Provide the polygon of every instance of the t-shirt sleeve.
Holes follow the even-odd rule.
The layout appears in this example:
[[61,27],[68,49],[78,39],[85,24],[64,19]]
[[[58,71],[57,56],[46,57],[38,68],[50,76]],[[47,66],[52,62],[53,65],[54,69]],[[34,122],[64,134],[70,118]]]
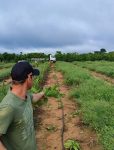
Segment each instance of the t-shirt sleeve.
[[31,93],[29,93],[29,95],[32,103],[33,98],[33,94]]
[[12,107],[8,105],[4,105],[6,106],[0,106],[0,134],[4,134],[8,131],[7,130],[13,119],[14,113],[13,114],[14,111]]

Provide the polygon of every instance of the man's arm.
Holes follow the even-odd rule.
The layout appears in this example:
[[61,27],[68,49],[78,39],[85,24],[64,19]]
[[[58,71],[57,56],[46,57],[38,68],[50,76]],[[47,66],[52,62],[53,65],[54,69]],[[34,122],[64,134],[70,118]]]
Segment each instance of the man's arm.
[[6,150],[7,149],[2,141],[2,134],[6,134],[9,127],[12,122],[12,121],[14,117],[14,108],[12,106],[8,105],[9,104],[3,105],[1,103],[0,108],[0,150]]
[[41,93],[33,94],[33,97],[32,102],[34,103],[38,101],[42,98],[44,97],[44,92],[39,92]]
[[[1,141],[0,139],[0,150],[7,150]],[[1,133],[0,136],[1,138]]]

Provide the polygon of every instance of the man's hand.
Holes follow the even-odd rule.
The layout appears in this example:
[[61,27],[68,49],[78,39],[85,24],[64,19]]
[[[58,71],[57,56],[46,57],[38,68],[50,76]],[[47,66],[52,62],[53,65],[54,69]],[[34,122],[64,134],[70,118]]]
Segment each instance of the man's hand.
[[44,97],[44,95],[45,95],[43,91],[42,92],[35,94],[33,94],[33,101],[32,99],[33,103],[35,103]]

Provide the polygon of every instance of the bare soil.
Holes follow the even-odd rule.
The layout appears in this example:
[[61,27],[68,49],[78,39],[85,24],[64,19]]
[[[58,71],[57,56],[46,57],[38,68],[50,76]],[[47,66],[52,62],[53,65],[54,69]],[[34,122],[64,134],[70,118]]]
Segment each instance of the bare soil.
[[49,98],[48,101],[47,105],[43,106],[39,109],[36,111],[36,115],[34,115],[38,117],[36,119],[37,123],[36,136],[38,148],[38,150],[63,150],[62,143],[62,126],[63,128],[62,119],[62,112],[64,112],[64,128],[63,141],[65,141],[69,139],[73,139],[78,141],[82,150],[102,150],[102,148],[99,144],[98,142],[98,138],[95,132],[96,131],[94,131],[86,126],[84,124],[79,115],[73,115],[77,110],[77,113],[79,109],[78,104],[71,99],[70,100],[68,94],[70,90],[69,87],[64,84],[64,81],[63,76],[60,72],[56,72],[54,69],[54,67],[53,66],[48,76],[48,78],[45,84],[45,86],[52,86],[56,84],[59,84],[60,92],[64,94],[64,97],[61,98],[62,104],[63,102],[63,107],[59,108],[60,103],[59,103],[57,98],[52,98],[54,97]]

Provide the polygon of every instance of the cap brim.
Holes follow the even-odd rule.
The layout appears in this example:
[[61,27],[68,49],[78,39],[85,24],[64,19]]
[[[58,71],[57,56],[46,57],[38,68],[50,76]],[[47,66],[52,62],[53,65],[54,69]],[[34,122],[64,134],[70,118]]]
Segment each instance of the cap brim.
[[37,76],[41,73],[40,72],[38,69],[33,69],[33,75]]

